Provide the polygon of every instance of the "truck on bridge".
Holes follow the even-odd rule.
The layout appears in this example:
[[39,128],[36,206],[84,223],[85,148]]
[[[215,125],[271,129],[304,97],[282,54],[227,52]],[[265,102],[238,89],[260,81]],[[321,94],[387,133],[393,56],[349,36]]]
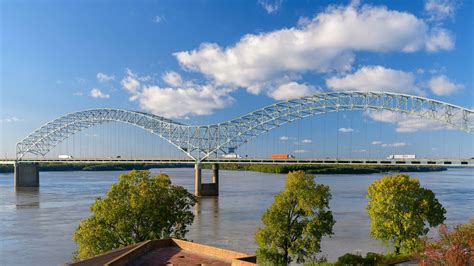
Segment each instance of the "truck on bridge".
[[387,156],[387,159],[396,159],[394,160],[399,159],[416,159],[416,155],[414,154],[402,154],[398,155],[391,155]]
[[272,154],[271,157],[273,159],[289,159],[296,158],[293,155],[289,154]]

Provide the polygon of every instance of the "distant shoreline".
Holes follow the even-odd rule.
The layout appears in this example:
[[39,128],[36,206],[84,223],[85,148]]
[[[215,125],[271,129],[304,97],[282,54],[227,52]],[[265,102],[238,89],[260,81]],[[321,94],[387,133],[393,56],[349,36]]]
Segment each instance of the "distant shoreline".
[[[387,165],[290,165],[246,164],[221,164],[219,169],[223,170],[252,171],[266,173],[270,173],[285,174],[291,171],[302,170],[312,174],[364,174],[394,172],[427,172],[446,171],[448,167],[438,166],[425,166]],[[40,163],[39,167],[41,171],[112,171],[141,170],[146,170],[154,168],[189,168],[194,166],[191,164],[116,164],[112,163],[102,164],[76,164],[54,163]],[[0,173],[13,173],[13,165],[0,165]],[[212,165],[203,164],[203,168],[210,169]]]

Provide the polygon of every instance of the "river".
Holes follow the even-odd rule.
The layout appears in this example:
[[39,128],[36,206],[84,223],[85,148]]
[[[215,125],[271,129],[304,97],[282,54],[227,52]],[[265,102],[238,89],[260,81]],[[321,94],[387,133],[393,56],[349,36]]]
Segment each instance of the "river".
[[[76,246],[71,237],[79,221],[90,214],[89,207],[96,197],[103,196],[110,186],[122,172],[114,171],[106,172],[40,172],[40,189],[23,189],[17,192],[13,189],[13,174],[0,174],[0,265],[58,265],[71,260],[71,255]],[[272,203],[274,195],[283,188],[285,175],[220,170],[220,198],[202,198],[196,209],[196,218],[186,237],[198,242],[249,253],[253,253],[256,247],[253,236],[256,229],[260,224],[260,218],[265,209]],[[383,174],[371,174],[369,175],[317,175],[316,181],[330,186],[332,197],[330,204],[336,221],[333,237],[322,240],[322,253],[332,260],[347,252],[360,252],[364,254],[369,251],[381,252],[386,250],[382,243],[369,238],[369,219],[365,211],[367,187]],[[450,169],[443,172],[413,173],[425,187],[433,190],[440,201],[447,210],[447,224],[465,223],[470,217],[474,217],[474,169]],[[194,186],[193,169],[152,169],[153,173],[164,172],[170,175],[173,183],[181,185],[192,191]],[[204,181],[209,182],[211,171],[203,170]]]

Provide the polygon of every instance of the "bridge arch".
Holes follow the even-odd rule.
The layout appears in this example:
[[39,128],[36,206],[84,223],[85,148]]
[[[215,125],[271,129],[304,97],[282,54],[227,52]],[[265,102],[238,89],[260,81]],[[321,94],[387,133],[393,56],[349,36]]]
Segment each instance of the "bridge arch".
[[113,109],[94,109],[68,114],[52,121],[39,128],[17,144],[17,158],[21,159],[26,153],[45,155],[55,146],[71,135],[81,130],[98,124],[115,121],[127,123],[147,130],[161,137],[176,147],[194,160],[199,161],[218,153],[225,153],[236,149],[260,135],[282,125],[307,117],[330,112],[361,110],[387,110],[420,117],[441,122],[454,128],[470,133],[474,133],[474,111],[447,103],[418,96],[385,92],[328,92],[276,103],[265,107],[235,119],[215,124],[205,125],[186,125],[161,117],[141,112]]

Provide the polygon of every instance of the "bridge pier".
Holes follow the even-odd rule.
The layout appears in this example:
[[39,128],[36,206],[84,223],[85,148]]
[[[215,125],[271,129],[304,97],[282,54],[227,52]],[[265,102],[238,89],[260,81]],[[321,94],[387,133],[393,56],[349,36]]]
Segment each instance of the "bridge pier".
[[39,170],[38,163],[20,163],[16,162],[14,165],[14,188],[29,187],[39,187]]
[[199,197],[202,196],[218,196],[219,192],[219,169],[218,164],[213,164],[212,169],[213,170],[212,183],[202,183],[202,169],[201,164],[197,163],[195,165],[195,195]]

